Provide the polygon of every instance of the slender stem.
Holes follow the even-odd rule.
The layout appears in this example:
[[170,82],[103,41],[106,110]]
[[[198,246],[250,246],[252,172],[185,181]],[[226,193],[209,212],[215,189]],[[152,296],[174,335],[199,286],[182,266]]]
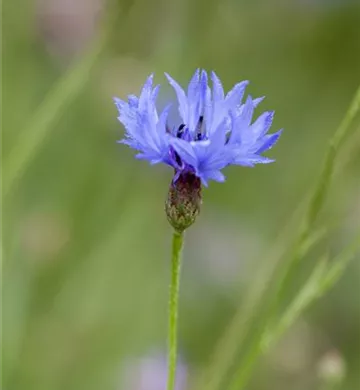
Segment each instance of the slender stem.
[[168,373],[167,390],[173,390],[175,385],[175,380],[177,361],[177,327],[178,313],[179,291],[180,277],[181,255],[183,244],[183,233],[174,232],[172,246],[172,262],[169,307],[168,337]]

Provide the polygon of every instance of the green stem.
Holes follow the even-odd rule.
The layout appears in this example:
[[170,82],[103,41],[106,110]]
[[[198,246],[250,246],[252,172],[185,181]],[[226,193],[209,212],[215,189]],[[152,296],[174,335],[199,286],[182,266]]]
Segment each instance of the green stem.
[[183,233],[174,232],[172,246],[172,260],[171,281],[170,288],[169,311],[168,334],[168,373],[167,390],[173,390],[175,385],[175,380],[177,361],[177,327],[178,313],[179,291],[180,277],[181,255],[183,244]]

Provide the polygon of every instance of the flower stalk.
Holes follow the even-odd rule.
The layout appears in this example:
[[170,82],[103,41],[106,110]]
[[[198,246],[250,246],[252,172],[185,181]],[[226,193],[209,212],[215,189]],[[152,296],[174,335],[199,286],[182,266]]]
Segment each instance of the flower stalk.
[[168,371],[167,390],[174,390],[176,373],[177,359],[177,330],[178,314],[179,292],[180,279],[181,259],[182,249],[183,247],[184,233],[180,232],[174,231],[173,235],[172,248],[171,271],[170,296],[169,299],[169,309],[168,316],[169,314],[168,327]]

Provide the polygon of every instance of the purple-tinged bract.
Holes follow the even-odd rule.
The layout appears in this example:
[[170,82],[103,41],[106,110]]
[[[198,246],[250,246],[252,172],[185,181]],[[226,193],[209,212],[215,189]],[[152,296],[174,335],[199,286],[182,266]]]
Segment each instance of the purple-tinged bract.
[[176,81],[166,74],[167,79],[177,95],[178,107],[181,123],[175,124],[168,124],[169,105],[159,113],[156,107],[156,100],[161,86],[153,86],[153,74],[148,78],[143,87],[139,97],[130,94],[127,102],[117,98],[113,99],[119,111],[119,119],[126,129],[125,138],[119,142],[123,143],[138,151],[137,158],[148,160],[151,164],[164,163],[171,166],[175,169],[174,183],[178,180],[179,176],[188,174],[196,175],[206,187],[209,180],[223,182],[225,178],[221,170],[229,165],[239,165],[251,167],[259,163],[269,163],[275,161],[261,155],[276,143],[281,134],[281,130],[271,134],[267,134],[272,123],[274,111],[264,112],[253,122],[253,111],[263,98],[252,99],[249,95],[243,103],[244,92],[248,82],[244,81],[237,84],[225,95],[221,81],[213,71],[211,74],[212,88],[209,87],[207,73],[198,69],[193,76],[185,92]]

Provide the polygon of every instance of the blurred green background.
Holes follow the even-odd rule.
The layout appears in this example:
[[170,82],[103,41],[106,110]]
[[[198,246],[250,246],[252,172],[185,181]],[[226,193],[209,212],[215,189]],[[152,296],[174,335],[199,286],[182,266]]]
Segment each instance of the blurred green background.
[[[260,271],[267,264],[267,254],[277,236],[318,176],[327,143],[344,115],[360,80],[360,2],[335,0],[250,1],[180,0],[125,0],[121,1],[89,0],[3,0],[2,122],[3,126],[3,332],[3,360],[2,381],[4,390],[164,390],[164,385],[149,384],[153,380],[165,381],[164,367],[171,232],[162,207],[172,175],[171,169],[134,160],[132,150],[114,142],[124,134],[111,98],[138,92],[147,75],[155,71],[156,82],[163,83],[165,70],[185,85],[196,67],[217,71],[227,90],[240,80],[250,79],[249,94],[266,97],[258,112],[271,108],[276,111],[273,129],[286,129],[277,146],[271,152],[277,163],[252,169],[228,168],[226,184],[212,183],[204,192],[202,214],[187,234],[182,277],[180,313],[180,348],[186,384],[179,384],[179,390],[192,389],[199,373],[209,364],[214,347]],[[321,390],[318,367],[324,356],[335,350],[344,360],[348,371],[341,388],[353,390],[360,387],[360,305],[359,296],[360,268],[358,259],[352,263],[336,288],[316,304],[259,363],[247,389]],[[324,244],[331,253],[342,247],[360,226],[360,132],[357,128],[341,154],[341,174],[335,177],[322,220],[335,227]],[[148,362],[157,362],[150,373],[145,373]],[[305,263],[316,261],[316,252]],[[165,86],[163,101],[170,97]]]

